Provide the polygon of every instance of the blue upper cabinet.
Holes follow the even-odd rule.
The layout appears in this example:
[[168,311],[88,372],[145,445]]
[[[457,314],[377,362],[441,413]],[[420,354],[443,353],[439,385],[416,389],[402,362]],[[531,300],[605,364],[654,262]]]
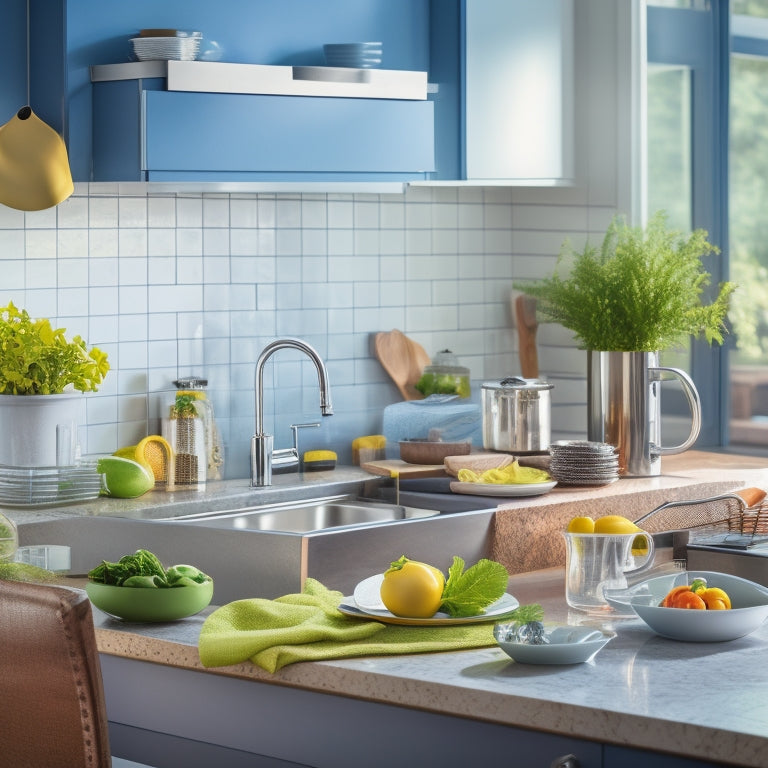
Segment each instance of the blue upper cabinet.
[[0,14],[4,36],[3,44],[0,48],[0,71],[2,75],[0,82],[0,126],[11,119],[21,107],[27,105],[26,70],[26,7],[25,0],[4,0]]
[[439,180],[459,180],[481,184],[566,185],[573,183],[574,0],[435,0],[431,32],[431,77],[440,83],[440,96],[436,105],[438,128],[436,140],[437,169],[432,178]]
[[101,0],[32,0],[32,78],[37,113],[62,133],[67,141],[74,178],[80,181],[403,181],[428,178],[434,170],[434,104],[425,98],[361,98],[196,91],[170,91],[164,78],[143,76],[91,83],[91,66],[130,62],[130,40],[143,28],[199,29],[204,35],[203,49],[215,40],[226,63],[312,69],[324,65],[322,45],[328,43],[377,40],[383,42],[383,70],[429,71],[429,0],[216,0],[132,0],[127,3],[105,3]]

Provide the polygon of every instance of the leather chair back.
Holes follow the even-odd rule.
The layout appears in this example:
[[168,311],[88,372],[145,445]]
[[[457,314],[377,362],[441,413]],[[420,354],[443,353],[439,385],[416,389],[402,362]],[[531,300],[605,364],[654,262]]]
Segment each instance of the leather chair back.
[[0,581],[0,764],[15,768],[108,768],[111,764],[104,694],[90,603],[84,591],[66,587]]

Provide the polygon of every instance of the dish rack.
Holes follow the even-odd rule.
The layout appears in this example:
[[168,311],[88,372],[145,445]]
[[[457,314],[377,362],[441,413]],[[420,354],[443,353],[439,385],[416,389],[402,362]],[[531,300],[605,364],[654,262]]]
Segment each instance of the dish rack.
[[747,547],[760,543],[768,542],[768,499],[763,500],[753,506],[749,507],[743,498],[734,492],[697,500],[668,502],[658,507],[635,521],[636,525],[651,533],[683,530],[689,532],[689,542],[706,545]]

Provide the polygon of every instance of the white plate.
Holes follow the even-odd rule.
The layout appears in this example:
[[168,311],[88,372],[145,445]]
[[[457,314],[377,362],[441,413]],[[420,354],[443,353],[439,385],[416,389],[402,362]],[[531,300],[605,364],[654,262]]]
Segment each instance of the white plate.
[[451,490],[455,493],[486,496],[509,497],[515,497],[536,496],[545,494],[555,487],[556,481],[527,484],[501,484],[479,483],[453,481],[450,485]]
[[548,644],[534,645],[504,640],[507,625],[499,624],[494,629],[494,635],[499,645],[505,653],[518,663],[553,665],[561,665],[581,663],[588,661],[604,647],[616,635],[612,632],[607,632],[584,626],[557,625],[545,627],[550,640]]
[[439,612],[430,618],[419,618],[399,617],[386,610],[380,598],[380,589],[384,574],[377,574],[362,581],[355,588],[354,595],[346,598],[339,607],[340,612],[353,616],[369,618],[385,623],[415,626],[434,626],[478,623],[492,620],[510,613],[519,607],[519,601],[508,592],[485,609],[484,613],[466,617],[452,617],[445,613]]
[[[750,581],[728,574],[705,571],[689,571],[663,575],[639,583],[625,590],[606,590],[604,594],[609,604],[623,608],[629,605],[640,618],[657,634],[671,639],[690,642],[719,642],[733,640],[753,632],[768,618],[768,588]],[[680,584],[690,583],[696,578],[706,578],[708,586],[721,588],[729,595],[733,607],[729,610],[689,610],[660,607],[659,603],[671,588]]]

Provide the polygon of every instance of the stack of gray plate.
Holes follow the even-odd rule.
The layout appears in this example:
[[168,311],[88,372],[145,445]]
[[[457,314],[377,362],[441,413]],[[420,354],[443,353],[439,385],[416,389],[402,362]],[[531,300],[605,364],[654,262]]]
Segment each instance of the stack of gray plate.
[[559,485],[584,486],[598,486],[610,484],[619,479],[619,462],[617,450],[611,445],[599,442],[583,441],[558,441],[550,445],[551,458],[549,472]]

